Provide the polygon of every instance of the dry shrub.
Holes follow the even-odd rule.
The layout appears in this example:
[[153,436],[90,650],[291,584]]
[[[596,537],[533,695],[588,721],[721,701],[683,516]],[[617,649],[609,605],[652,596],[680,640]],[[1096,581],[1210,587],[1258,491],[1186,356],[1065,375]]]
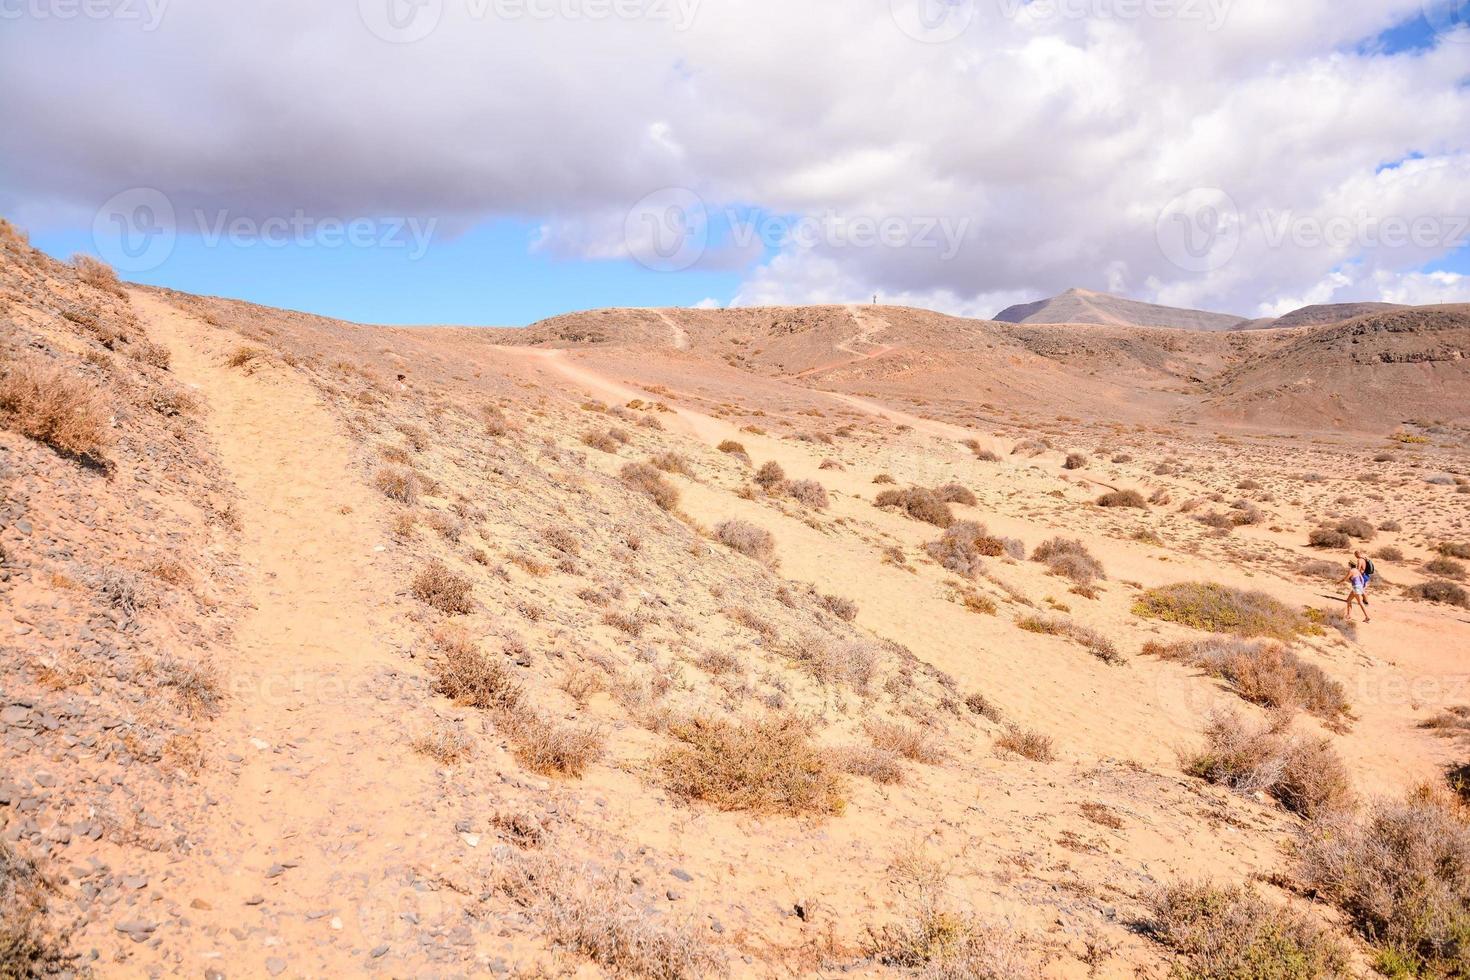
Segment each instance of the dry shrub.
[[464,760],[472,754],[473,742],[460,725],[449,721],[442,721],[432,729],[416,736],[410,742],[413,750],[434,760],[441,765],[448,766]]
[[144,338],[136,341],[126,348],[126,353],[131,359],[165,371],[169,369],[171,364],[171,353],[167,348]]
[[9,843],[0,838],[0,977],[17,979],[60,976],[66,963],[65,938],[55,933],[47,923],[47,899],[56,887],[43,876],[32,862],[13,851]]
[[784,483],[782,489],[786,495],[804,506],[820,509],[826,509],[830,504],[828,492],[822,484],[814,480],[801,480]]
[[1243,980],[1262,977],[1277,980],[1332,980],[1349,974],[1350,959],[1344,945],[1306,915],[1269,902],[1247,888],[1221,888],[1208,883],[1187,883],[1162,888],[1147,898],[1152,919],[1146,924],[1152,936],[1188,962],[1187,976],[1199,980]]
[[1064,470],[1078,470],[1086,467],[1088,463],[1088,458],[1085,454],[1073,452],[1067,455],[1063,465]]
[[1306,827],[1297,851],[1297,874],[1303,886],[1340,908],[1363,936],[1380,948],[1379,969],[1391,976],[1470,976],[1470,829],[1464,804],[1443,793],[1422,790],[1404,801],[1376,801],[1359,818],[1347,812],[1330,814]]
[[1002,723],[1003,715],[999,708],[981,693],[976,692],[967,696],[964,703],[968,710],[979,716],[996,723]]
[[1143,653],[1186,663],[1230,683],[1244,700],[1272,708],[1302,708],[1332,724],[1339,724],[1350,717],[1350,708],[1343,686],[1314,664],[1307,663],[1291,650],[1277,643],[1220,636],[1204,640],[1166,645],[1148,643]]
[[762,563],[770,564],[775,556],[775,541],[770,532],[742,520],[728,520],[718,524],[714,531],[715,539],[725,546],[737,552]]
[[932,491],[924,488],[915,487],[903,490],[887,490],[879,494],[875,501],[875,506],[882,508],[897,508],[902,510],[912,518],[943,528],[949,528],[956,522],[947,504]]
[[234,350],[227,358],[225,362],[226,366],[232,368],[245,368],[265,356],[265,352],[259,348],[243,345]]
[[650,497],[661,510],[670,511],[677,506],[681,491],[664,477],[659,469],[647,463],[635,462],[624,465],[620,474],[622,481],[631,488]]
[[44,444],[64,455],[102,462],[102,454],[112,444],[111,413],[102,394],[81,377],[36,359],[9,362],[0,376],[0,418],[7,428]]
[[750,457],[745,447],[739,442],[732,440],[724,440],[717,447],[718,451],[725,454],[733,456],[748,464],[751,462]]
[[1294,736],[1281,725],[1251,726],[1234,712],[1220,711],[1211,716],[1205,728],[1206,749],[1183,760],[1187,774],[1246,793],[1265,792],[1291,811],[1310,817],[1346,807],[1351,801],[1351,790],[1346,768],[1328,740]]
[[435,609],[449,615],[465,615],[473,610],[471,581],[453,571],[440,560],[434,558],[414,577],[411,590],[416,598]]
[[121,287],[117,274],[111,266],[99,259],[89,255],[79,253],[73,256],[72,262],[79,280],[91,286],[119,295],[125,295]]
[[961,602],[968,611],[978,614],[994,616],[998,614],[998,606],[994,600],[976,591],[971,590],[961,593]]
[[897,481],[890,475],[885,473],[875,476],[871,482],[876,485],[894,485]]
[[463,520],[453,514],[442,511],[432,511],[425,519],[425,524],[446,540],[452,542],[458,542],[465,529],[465,524]]
[[18,228],[6,219],[0,217],[0,242],[24,249],[29,247],[28,232]]
[[1147,503],[1142,494],[1135,490],[1116,490],[1105,494],[1098,498],[1096,502],[1098,506],[1106,508],[1124,508],[1147,509]]
[[1470,596],[1465,589],[1451,582],[1436,580],[1409,587],[1404,594],[1408,597],[1456,606],[1462,608],[1470,608]]
[[926,545],[926,550],[932,558],[947,570],[969,577],[975,577],[983,571],[982,557],[999,557],[1007,553],[1006,544],[1003,540],[990,536],[984,525],[970,520],[951,524],[939,539]]
[[584,445],[609,454],[616,454],[622,446],[622,442],[615,438],[609,430],[588,430],[581,435],[580,440]]
[[787,654],[820,683],[830,685],[844,684],[860,692],[865,691],[872,680],[876,668],[877,656],[873,646],[860,640],[840,639],[817,633],[808,633],[787,649]]
[[1143,595],[1133,609],[1135,615],[1145,618],[1159,619],[1211,632],[1229,633],[1245,637],[1264,636],[1288,640],[1299,634],[1311,634],[1318,631],[1303,613],[1260,591],[1247,591],[1217,584],[1196,582],[1176,584],[1150,590]]
[[844,807],[842,779],[832,767],[831,760],[812,743],[809,725],[791,716],[777,715],[760,718],[746,718],[735,722],[715,718],[695,717],[670,724],[670,733],[680,742],[658,759],[672,792],[688,799],[708,803],[722,810],[791,815],[840,813]]
[[856,619],[859,610],[857,604],[852,600],[833,595],[821,595],[818,600],[821,607],[843,621],[850,622]]
[[944,761],[945,753],[935,734],[922,728],[878,719],[869,719],[864,727],[875,748],[896,754],[908,759],[925,764],[936,765]]
[[1055,756],[1052,738],[1034,730],[1010,726],[995,740],[996,748],[1015,754],[1032,761],[1043,762],[1054,762]]
[[1309,546],[1316,548],[1331,549],[1342,549],[1351,546],[1351,539],[1346,534],[1331,528],[1317,528],[1310,533],[1308,539]]
[[1362,518],[1346,518],[1336,524],[1334,530],[1342,534],[1365,541],[1372,540],[1376,535],[1376,531],[1372,523]]
[[1092,556],[1081,540],[1057,537],[1049,540],[1038,546],[1032,554],[1032,560],[1046,564],[1053,574],[1067,578],[1081,585],[1087,585],[1106,578],[1102,564]]
[[1017,626],[1028,632],[1066,637],[1086,647],[1095,657],[1110,665],[1120,665],[1126,662],[1114,643],[1094,630],[1064,618],[1030,614],[1017,619]]
[[1466,575],[1465,566],[1459,562],[1445,557],[1438,557],[1424,564],[1423,569],[1425,573],[1443,579],[1462,581]]
[[861,746],[849,746],[833,750],[831,754],[833,764],[842,772],[867,778],[881,785],[890,785],[902,782],[904,772],[900,757],[895,753],[879,747]]
[[193,719],[212,718],[219,713],[225,698],[223,679],[217,666],[208,658],[195,662],[185,662],[166,655],[157,665],[155,671],[160,686],[169,689],[180,709]]
[[388,498],[406,505],[414,505],[418,499],[418,481],[415,473],[409,469],[398,467],[385,467],[378,470],[373,476],[373,485]]
[[94,586],[102,599],[129,618],[133,617],[142,609],[152,605],[154,598],[153,591],[139,575],[125,568],[110,566],[95,575]]
[[933,492],[941,501],[968,506],[975,506],[978,502],[974,493],[962,485],[956,482],[952,482],[936,488]]
[[695,474],[690,464],[681,454],[671,451],[667,451],[650,458],[651,465],[664,472],[680,475],[692,479]]
[[434,636],[439,655],[429,665],[434,692],[449,698],[461,706],[497,712],[515,713],[522,709],[524,698],[523,689],[503,664],[490,658],[462,630],[441,630]]
[[1470,544],[1465,543],[1443,542],[1438,545],[1437,550],[1439,554],[1445,557],[1470,560]]
[[776,461],[768,461],[760,467],[753,479],[756,484],[769,491],[774,489],[784,482],[786,478],[784,470]]
[[556,853],[513,851],[496,863],[490,887],[525,911],[550,943],[576,952],[602,967],[610,975],[649,978],[653,980],[696,980],[701,977],[726,975],[724,957],[708,943],[694,922],[650,910],[631,882],[594,864],[574,865]]
[[891,868],[905,901],[905,917],[880,929],[869,928],[866,953],[882,965],[927,980],[1035,980],[1040,974],[1027,957],[1028,940],[1010,929],[986,924],[970,914],[952,909],[947,894],[947,870],[919,854],[902,854]]
[[580,777],[588,767],[598,761],[605,752],[605,738],[601,730],[591,726],[573,726],[535,717],[517,718],[515,724],[509,726],[516,758],[526,768],[544,775]]

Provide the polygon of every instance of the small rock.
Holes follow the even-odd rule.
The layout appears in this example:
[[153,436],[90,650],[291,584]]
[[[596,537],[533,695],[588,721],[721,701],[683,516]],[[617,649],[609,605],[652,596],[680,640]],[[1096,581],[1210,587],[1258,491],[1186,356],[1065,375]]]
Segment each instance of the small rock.
[[684,882],[690,882],[693,880],[693,876],[686,871],[680,868],[675,868],[670,871],[670,874],[677,879]]

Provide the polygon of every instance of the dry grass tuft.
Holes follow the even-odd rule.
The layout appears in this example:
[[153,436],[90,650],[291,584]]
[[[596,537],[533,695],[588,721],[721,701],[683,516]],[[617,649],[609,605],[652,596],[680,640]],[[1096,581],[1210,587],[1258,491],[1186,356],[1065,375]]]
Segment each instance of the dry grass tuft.
[[1096,502],[1098,506],[1105,508],[1122,508],[1147,509],[1147,503],[1142,494],[1135,490],[1116,490],[1105,494],[1098,498]]
[[388,498],[406,505],[414,505],[418,499],[418,481],[414,472],[408,469],[399,467],[384,467],[374,474],[373,485]]
[[1049,540],[1038,546],[1032,554],[1032,560],[1046,564],[1053,574],[1067,578],[1081,585],[1089,585],[1094,582],[1106,578],[1103,567],[1080,540],[1057,537]]
[[516,851],[496,863],[491,887],[519,907],[537,924],[548,942],[586,957],[611,975],[649,978],[653,980],[689,980],[728,973],[723,956],[704,939],[694,922],[651,911],[627,879],[593,864],[578,866],[550,853]]
[[951,525],[939,539],[926,545],[926,550],[932,558],[947,570],[969,577],[978,576],[984,570],[983,557],[999,557],[1007,553],[1006,541],[990,536],[984,525],[971,521],[963,521]]
[[246,345],[239,347],[228,356],[225,362],[226,366],[232,368],[245,368],[265,356],[265,352],[259,348]]
[[411,590],[416,598],[435,609],[449,615],[464,615],[473,611],[472,584],[469,579],[454,572],[440,560],[434,558],[414,577]]
[[937,765],[944,761],[945,753],[935,733],[916,726],[870,718],[864,727],[875,748],[895,754],[916,762],[931,765]]
[[186,662],[165,656],[157,665],[156,672],[159,684],[168,689],[181,709],[193,719],[212,718],[218,714],[225,700],[224,683],[220,671],[212,660],[206,659],[195,662]]
[[441,765],[448,766],[466,760],[473,752],[473,742],[460,725],[449,721],[442,721],[432,729],[413,738],[411,744],[413,750],[432,759]]
[[458,705],[484,710],[514,713],[521,710],[524,699],[523,689],[504,665],[486,656],[464,631],[456,629],[444,629],[435,634],[435,642],[439,655],[429,666],[434,691],[453,700]]
[[844,684],[861,693],[866,691],[876,670],[877,657],[873,646],[861,641],[840,639],[819,633],[807,633],[786,650],[787,654],[815,679],[820,683],[831,685]]
[[897,508],[905,512],[909,517],[943,528],[950,528],[956,521],[947,504],[932,491],[921,487],[914,487],[903,490],[887,490],[880,493],[875,499],[875,506],[882,508]]
[[842,772],[866,778],[881,785],[892,785],[902,782],[904,774],[900,756],[883,748],[864,746],[849,746],[834,750],[831,754],[834,765]]
[[1408,597],[1456,606],[1462,608],[1470,608],[1470,593],[1460,586],[1447,581],[1436,580],[1409,587],[1404,594]]
[[1362,935],[1380,949],[1377,967],[1389,976],[1470,976],[1470,829],[1464,804],[1442,792],[1425,790],[1402,802],[1377,801],[1360,818],[1346,812],[1334,813],[1306,827],[1297,851],[1297,873],[1302,885],[1342,910]]
[[1276,643],[1219,636],[1204,640],[1166,645],[1150,643],[1144,647],[1144,654],[1186,663],[1230,683],[1244,700],[1272,708],[1301,708],[1335,725],[1351,718],[1350,707],[1343,686],[1315,665],[1306,662],[1288,648]]
[[79,280],[86,284],[120,296],[125,295],[116,272],[111,266],[99,259],[89,255],[79,253],[73,256],[72,262]]
[[693,479],[695,475],[691,466],[685,457],[678,453],[667,451],[652,457],[649,461],[651,465],[664,472],[678,475]]
[[1344,945],[1305,915],[1269,902],[1246,888],[1222,888],[1206,883],[1189,883],[1162,888],[1147,899],[1152,919],[1146,924],[1152,936],[1186,960],[1189,968],[1179,974],[1200,980],[1244,980],[1249,977],[1276,980],[1332,980],[1349,974],[1350,959]]
[[6,427],[68,456],[102,462],[104,452],[112,444],[111,413],[102,394],[81,377],[36,359],[9,362],[0,375],[0,419]]
[[580,777],[587,768],[602,758],[605,750],[605,736],[599,728],[588,726],[574,726],[538,718],[519,718],[514,725],[507,724],[515,746],[514,753],[518,761],[527,768],[544,775],[557,776]]
[[813,480],[787,481],[779,486],[781,491],[787,496],[804,506],[816,509],[825,509],[831,504],[828,492],[820,482]]
[[762,563],[771,564],[775,556],[775,541],[770,532],[742,520],[728,520],[718,524],[714,531],[715,539],[725,546],[737,552]]
[[680,498],[680,491],[663,474],[659,469],[649,463],[635,462],[624,465],[619,476],[627,486],[650,497],[661,510],[670,511],[676,507]]
[[65,938],[56,934],[47,923],[47,899],[55,886],[41,874],[32,862],[13,851],[9,843],[0,839],[0,977],[17,979],[60,976],[66,964]]
[[1036,731],[1011,726],[995,740],[995,745],[998,749],[1015,754],[1032,761],[1043,762],[1054,762],[1055,756],[1052,738]]
[[1144,618],[1160,619],[1203,630],[1247,637],[1264,636],[1287,640],[1301,634],[1309,634],[1319,631],[1305,615],[1263,592],[1243,590],[1211,583],[1182,583],[1150,590],[1142,596],[1134,608],[1134,614]]
[[1351,788],[1346,768],[1328,740],[1293,736],[1280,725],[1257,727],[1249,725],[1233,712],[1221,711],[1210,717],[1205,729],[1206,748],[1183,761],[1187,774],[1246,793],[1265,792],[1291,811],[1310,817],[1344,808],[1351,803]]
[[843,784],[829,757],[813,744],[809,725],[788,715],[730,721],[699,716],[671,724],[670,733],[681,742],[658,759],[671,791],[682,797],[710,804],[722,810],[790,815],[839,813],[844,809]]

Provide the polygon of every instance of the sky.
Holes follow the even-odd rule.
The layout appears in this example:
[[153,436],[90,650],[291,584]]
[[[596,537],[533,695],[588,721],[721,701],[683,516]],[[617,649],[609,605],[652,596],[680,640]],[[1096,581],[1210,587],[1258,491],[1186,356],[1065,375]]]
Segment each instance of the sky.
[[524,324],[566,311],[611,306],[716,306],[880,300],[978,317],[1078,286],[1154,302],[1262,317],[1325,301],[1470,302],[1470,0],[682,0],[0,0],[0,211],[50,254],[97,253],[128,279],[374,323]]

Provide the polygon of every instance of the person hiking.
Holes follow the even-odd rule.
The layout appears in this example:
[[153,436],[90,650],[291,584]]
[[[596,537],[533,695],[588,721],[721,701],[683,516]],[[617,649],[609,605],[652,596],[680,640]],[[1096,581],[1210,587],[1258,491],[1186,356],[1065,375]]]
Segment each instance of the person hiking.
[[1346,617],[1348,621],[1352,620],[1352,610],[1355,600],[1363,612],[1365,622],[1371,622],[1366,606],[1365,594],[1367,577],[1357,561],[1349,563],[1349,572],[1338,584],[1350,584],[1350,591],[1346,599]]
[[1360,550],[1354,552],[1355,562],[1364,579],[1364,588],[1361,600],[1366,608],[1369,602],[1368,590],[1376,574],[1376,566],[1372,560]]

